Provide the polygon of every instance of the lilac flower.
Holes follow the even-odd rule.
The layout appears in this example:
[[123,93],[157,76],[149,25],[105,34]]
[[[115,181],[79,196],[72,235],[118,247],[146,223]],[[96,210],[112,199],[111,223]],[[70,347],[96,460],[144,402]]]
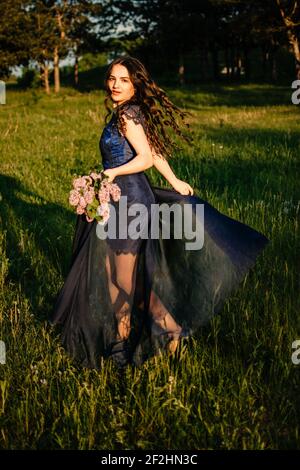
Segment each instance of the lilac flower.
[[83,208],[85,208],[87,206],[87,202],[83,196],[81,196],[79,201],[79,205]]
[[91,204],[92,203],[95,196],[94,188],[92,187],[90,187],[86,190],[84,190],[83,196],[87,204]]
[[99,206],[98,205],[97,211],[97,215],[99,215],[103,218],[102,221],[97,222],[101,224],[104,225],[107,221],[109,217],[110,211],[108,203],[104,203]]
[[[78,177],[73,180],[73,188],[70,192],[69,197],[69,203],[76,209],[76,213],[79,215],[85,214],[87,222],[93,222],[97,216],[97,222],[104,225],[108,220],[110,213],[109,203],[112,198],[115,201],[119,201],[121,195],[121,191],[118,185],[107,181],[108,178],[102,172],[98,173],[94,172],[89,173],[91,174]],[[101,221],[98,220],[100,215]],[[99,187],[99,182],[100,184],[100,190]]]
[[75,178],[73,181],[73,186],[75,190],[79,190],[85,187],[86,185],[86,183],[84,177],[78,177],[80,178]]
[[77,206],[76,211],[78,215],[80,215],[84,213],[84,208],[81,207],[83,206]]
[[110,191],[109,189],[110,194],[115,202],[119,201],[119,200],[121,196],[121,191],[118,185],[114,183],[111,183],[110,186]]
[[75,206],[77,206],[79,202],[80,196],[79,192],[75,190],[71,190],[70,192],[69,201],[70,205]]
[[109,190],[105,188],[101,188],[98,193],[98,197],[99,197],[100,204],[107,203],[108,203],[110,199],[110,195]]

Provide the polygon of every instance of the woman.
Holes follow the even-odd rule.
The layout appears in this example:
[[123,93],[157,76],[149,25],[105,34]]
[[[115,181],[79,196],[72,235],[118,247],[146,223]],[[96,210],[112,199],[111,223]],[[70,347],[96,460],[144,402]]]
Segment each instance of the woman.
[[[103,363],[103,359],[111,357],[120,369],[128,364],[139,365],[152,356],[165,351],[173,354],[185,337],[189,337],[221,309],[226,299],[254,264],[256,258],[268,241],[266,237],[250,227],[222,214],[205,201],[193,195],[193,187],[175,176],[165,157],[169,156],[174,145],[165,130],[168,125],[180,136],[189,141],[182,133],[175,119],[176,114],[184,120],[185,114],[170,101],[164,91],[156,85],[141,62],[128,56],[116,59],[109,65],[105,81],[106,92],[105,105],[109,112],[108,102],[113,102],[113,113],[100,138],[100,148],[105,176],[120,187],[123,201],[111,202],[114,216],[109,222],[114,222],[117,232],[105,232],[96,222],[88,223],[84,216],[78,216],[74,241],[71,268],[57,301],[51,322],[62,325],[62,342],[67,351],[84,366],[99,368]],[[152,187],[144,171],[153,166],[164,176],[173,189]],[[189,223],[197,228],[178,236],[174,233]],[[133,212],[137,205],[140,209],[137,225]],[[187,248],[191,232],[194,239]]]

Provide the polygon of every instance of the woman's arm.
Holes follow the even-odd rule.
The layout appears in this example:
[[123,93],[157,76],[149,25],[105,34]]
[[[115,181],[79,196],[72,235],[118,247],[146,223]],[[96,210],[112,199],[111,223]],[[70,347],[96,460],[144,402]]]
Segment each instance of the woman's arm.
[[193,196],[193,188],[187,183],[177,178],[169,165],[168,161],[160,154],[152,154],[153,161],[153,165],[166,179],[172,186],[173,188],[181,194],[186,195],[190,193],[190,191]]
[[167,180],[171,184],[173,188],[181,194],[186,195],[190,193],[193,194],[193,188],[187,183],[177,178],[173,172],[165,158],[158,154],[152,153],[148,140],[142,125],[134,123],[134,120],[129,119],[123,114],[126,125],[126,131],[125,136],[126,138],[134,148],[137,154],[131,161],[118,167],[105,170],[103,173],[109,178],[108,181],[112,182],[115,177],[117,176],[135,173],[146,170],[154,165],[157,169]]
[[137,124],[132,120],[123,115],[126,125],[126,130],[125,137],[134,148],[137,154],[131,161],[118,167],[105,170],[104,173],[109,177],[109,181],[113,181],[113,179],[117,176],[140,172],[145,170],[153,166],[153,161],[151,149],[148,142],[147,137],[143,128],[142,124]]
[[152,154],[153,160],[153,165],[165,178],[172,186],[176,182],[177,178],[176,176],[169,165],[168,161],[160,154],[154,154],[156,153]]

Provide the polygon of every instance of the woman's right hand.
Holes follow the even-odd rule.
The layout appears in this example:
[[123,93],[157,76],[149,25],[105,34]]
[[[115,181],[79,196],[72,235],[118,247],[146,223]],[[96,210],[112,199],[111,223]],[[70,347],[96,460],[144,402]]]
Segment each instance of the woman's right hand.
[[193,195],[194,191],[192,187],[187,183],[179,179],[176,179],[174,183],[172,185],[174,189],[178,192],[183,195],[189,195],[189,194]]
[[113,182],[114,178],[118,175],[116,175],[116,170],[115,168],[111,168],[111,169],[102,170],[102,172],[101,172],[104,176],[108,178],[108,183]]

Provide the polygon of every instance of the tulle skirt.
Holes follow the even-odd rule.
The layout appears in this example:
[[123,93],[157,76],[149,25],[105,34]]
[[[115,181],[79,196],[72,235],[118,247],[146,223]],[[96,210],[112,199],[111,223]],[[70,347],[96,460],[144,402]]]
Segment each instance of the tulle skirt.
[[[114,181],[120,186],[122,195],[127,197],[126,202],[111,202],[112,213],[117,229],[115,234],[104,237],[104,233],[108,226],[99,225],[96,221],[88,223],[83,215],[77,217],[70,270],[58,297],[50,319],[51,324],[61,326],[60,334],[63,346],[71,357],[82,367],[101,368],[104,360],[109,357],[111,346],[116,337],[120,320],[126,316],[131,347],[133,352],[132,364],[138,366],[151,357],[164,351],[169,339],[193,336],[200,327],[208,323],[213,315],[220,313],[227,298],[238,286],[248,271],[254,266],[257,257],[269,241],[263,234],[248,226],[223,214],[206,201],[195,195],[184,196],[175,191],[152,186],[144,171],[135,174],[118,176]],[[142,204],[143,211],[139,213],[139,224],[135,223],[137,216],[132,213],[135,203]],[[131,234],[138,228],[141,237]]]

